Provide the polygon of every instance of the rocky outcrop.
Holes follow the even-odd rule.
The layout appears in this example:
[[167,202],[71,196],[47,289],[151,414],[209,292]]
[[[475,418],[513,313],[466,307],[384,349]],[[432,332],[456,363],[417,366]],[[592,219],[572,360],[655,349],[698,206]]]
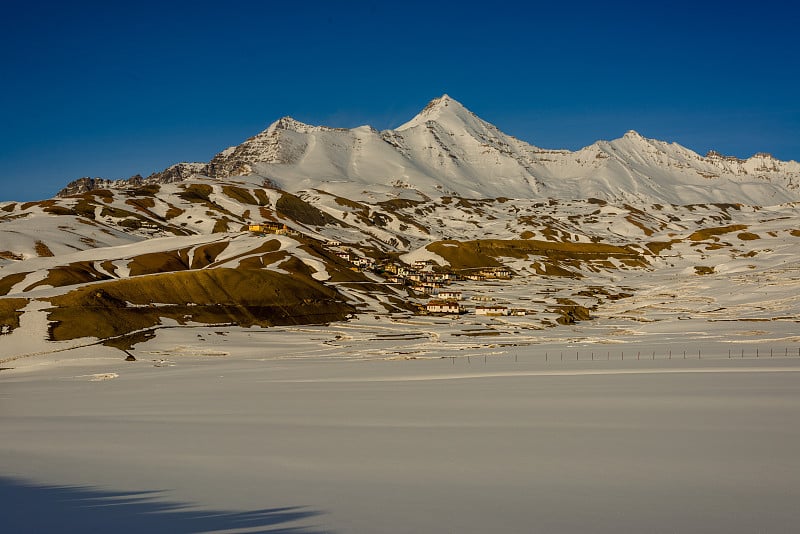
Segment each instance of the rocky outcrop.
[[208,165],[204,163],[179,163],[169,167],[163,171],[152,174],[142,181],[145,185],[150,184],[162,184],[183,181],[195,175],[207,175]]
[[137,186],[141,184],[144,179],[138,174],[126,180],[112,180],[100,178],[83,177],[73,181],[56,194],[57,197],[66,197],[85,193],[99,189],[116,189]]
[[215,178],[222,178],[250,174],[254,163],[290,164],[296,161],[306,150],[308,141],[305,135],[314,130],[326,128],[310,126],[288,117],[284,117],[275,122],[262,132],[248,139],[240,145],[226,149],[215,156],[208,164],[208,176]]
[[154,173],[145,178],[138,174],[127,179],[113,180],[98,178],[83,177],[71,182],[67,186],[57,193],[57,197],[66,197],[81,194],[99,189],[124,189],[140,187],[144,185],[169,183],[183,181],[195,175],[206,175],[208,165],[203,163],[178,163],[162,171]]

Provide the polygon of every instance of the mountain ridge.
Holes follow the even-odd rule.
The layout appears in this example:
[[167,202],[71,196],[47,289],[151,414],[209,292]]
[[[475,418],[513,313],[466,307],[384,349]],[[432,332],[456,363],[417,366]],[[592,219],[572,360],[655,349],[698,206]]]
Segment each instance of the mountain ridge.
[[756,205],[768,205],[800,200],[800,163],[780,161],[762,152],[744,160],[722,156],[712,151],[704,157],[678,144],[647,138],[632,129],[613,141],[600,140],[576,151],[540,148],[506,134],[446,94],[429,102],[415,117],[396,128],[379,131],[367,125],[351,129],[309,125],[285,116],[240,144],[223,149],[207,163],[178,163],[145,178],[137,175],[127,180],[113,180],[82,178],[67,185],[56,195],[62,197],[102,188],[121,188],[186,180],[195,175],[221,180],[245,176],[291,192],[318,189],[349,198],[359,198],[367,193],[388,198],[413,195],[420,199],[442,196],[458,196],[468,198],[591,198],[683,204],[702,202],[735,202]]

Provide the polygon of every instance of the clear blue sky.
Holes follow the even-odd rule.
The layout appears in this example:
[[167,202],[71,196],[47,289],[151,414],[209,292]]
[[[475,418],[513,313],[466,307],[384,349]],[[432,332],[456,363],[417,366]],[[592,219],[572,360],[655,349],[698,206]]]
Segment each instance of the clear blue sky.
[[541,147],[575,149],[634,129],[646,136],[679,143],[703,154],[710,148],[742,158],[764,150],[782,159],[800,159],[800,41],[797,30],[800,9],[792,2],[767,0],[741,7],[729,2],[547,2],[377,2],[373,1],[149,2],[36,2],[7,1],[0,22],[0,200],[30,200],[50,197],[69,181],[82,176],[123,177],[154,172],[178,161],[206,161],[219,151],[257,133],[281,116],[289,115],[308,123],[345,127],[369,124],[380,129],[397,126],[417,113],[430,99],[447,93],[502,130]]

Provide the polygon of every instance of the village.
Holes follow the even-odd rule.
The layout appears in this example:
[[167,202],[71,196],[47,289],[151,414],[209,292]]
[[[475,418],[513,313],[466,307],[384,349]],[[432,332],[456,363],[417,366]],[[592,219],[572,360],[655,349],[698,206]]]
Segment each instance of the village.
[[[478,294],[473,295],[468,299],[479,304],[471,306],[465,304],[465,291],[452,288],[452,284],[459,282],[510,281],[514,274],[507,267],[490,267],[457,271],[449,268],[440,266],[431,260],[420,260],[407,264],[399,260],[387,261],[380,261],[361,255],[353,248],[337,240],[328,240],[324,245],[341,259],[351,264],[351,270],[374,273],[385,278],[386,283],[404,287],[420,300],[428,299],[427,302],[417,304],[417,313],[422,315],[455,316],[472,312],[476,315],[485,316],[523,316],[528,314],[528,310],[509,307],[495,302],[495,298]],[[301,235],[298,231],[289,228],[286,224],[274,222],[250,224],[248,228],[250,232],[263,235]]]
[[494,298],[476,293],[469,297],[470,301],[480,303],[474,306],[468,306],[462,303],[466,300],[465,291],[452,287],[460,282],[509,281],[512,277],[512,272],[504,267],[496,267],[458,271],[454,271],[447,267],[442,267],[431,260],[419,260],[410,265],[399,262],[391,262],[381,266],[375,271],[385,276],[388,282],[408,287],[413,294],[421,295],[421,298],[428,298],[427,302],[418,305],[418,313],[429,315],[458,315],[472,312],[477,315],[490,316],[525,315],[525,310],[511,308],[494,302]]

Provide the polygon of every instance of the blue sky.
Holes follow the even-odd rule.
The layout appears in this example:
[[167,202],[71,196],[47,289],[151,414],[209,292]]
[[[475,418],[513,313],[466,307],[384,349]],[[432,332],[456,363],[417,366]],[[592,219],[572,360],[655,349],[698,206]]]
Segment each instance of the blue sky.
[[727,2],[587,2],[390,2],[348,1],[264,2],[35,2],[7,2],[0,23],[0,200],[30,200],[50,197],[69,181],[82,176],[120,178],[153,172],[179,161],[207,161],[217,152],[255,134],[279,117],[289,115],[308,123],[347,127],[369,124],[380,129],[395,127],[411,118],[431,99],[446,93],[507,133],[541,147],[578,149],[599,139],[615,139],[631,128],[648,137],[677,142],[703,154],[710,149],[742,157],[764,150],[782,159],[800,160],[800,41],[797,37],[798,6],[769,0],[743,7]]

